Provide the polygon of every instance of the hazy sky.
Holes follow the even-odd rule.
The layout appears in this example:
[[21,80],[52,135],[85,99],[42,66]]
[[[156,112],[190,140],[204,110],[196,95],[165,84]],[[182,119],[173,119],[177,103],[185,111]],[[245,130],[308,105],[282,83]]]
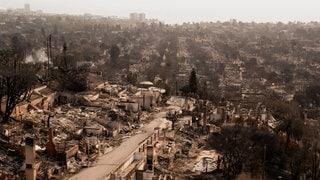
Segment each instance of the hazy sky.
[[129,12],[142,12],[146,13],[147,18],[156,18],[167,23],[180,23],[186,21],[190,22],[207,21],[226,21],[231,19],[235,19],[248,22],[252,21],[265,22],[269,21],[276,22],[280,21],[284,22],[293,21],[301,21],[305,22],[312,21],[320,21],[320,0],[0,0],[0,7],[5,8],[22,8],[26,2],[31,5],[31,10],[42,10],[45,12],[76,14],[88,13],[107,16],[111,16],[128,17]]

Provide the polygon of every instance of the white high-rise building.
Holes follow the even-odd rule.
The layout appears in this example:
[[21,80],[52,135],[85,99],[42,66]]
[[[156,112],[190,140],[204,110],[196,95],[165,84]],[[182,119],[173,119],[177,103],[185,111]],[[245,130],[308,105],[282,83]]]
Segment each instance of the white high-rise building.
[[24,7],[25,12],[28,13],[30,12],[30,4],[25,4]]
[[130,13],[130,20],[135,21],[137,21],[139,16],[138,17],[138,13]]
[[133,21],[137,21],[141,22],[145,21],[146,17],[145,13],[130,13],[130,20]]
[[145,21],[146,17],[145,13],[140,13],[138,14],[139,18],[139,21]]

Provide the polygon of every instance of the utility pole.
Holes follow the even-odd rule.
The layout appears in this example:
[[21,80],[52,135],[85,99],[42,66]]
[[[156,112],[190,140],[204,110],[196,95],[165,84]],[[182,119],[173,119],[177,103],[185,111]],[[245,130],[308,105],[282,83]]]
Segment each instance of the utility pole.
[[178,96],[178,88],[177,90],[178,86],[177,87],[178,82],[176,80],[175,85],[176,88],[174,89],[176,90],[175,95]]
[[263,157],[264,155],[263,160],[263,166],[262,169],[263,167],[262,172],[262,180],[266,179],[265,178],[265,166],[266,152],[266,143],[264,146],[264,153]]
[[140,103],[138,103],[138,115],[137,120],[138,118],[138,123],[140,123],[140,112],[141,114],[140,109]]
[[67,50],[67,46],[65,42],[63,45],[63,51],[64,61],[64,65],[66,69],[68,69],[67,64],[67,52],[66,54]]
[[145,93],[143,93],[143,109],[145,109]]
[[50,34],[47,40],[47,54],[48,58],[47,65],[47,78],[49,78],[50,74],[49,75],[50,70],[50,66],[51,54],[51,45],[52,35]]
[[205,99],[203,105],[204,106],[203,109],[204,113],[203,111],[203,120],[202,133],[204,134],[208,132],[206,132],[207,120],[207,104],[205,103],[207,103]]

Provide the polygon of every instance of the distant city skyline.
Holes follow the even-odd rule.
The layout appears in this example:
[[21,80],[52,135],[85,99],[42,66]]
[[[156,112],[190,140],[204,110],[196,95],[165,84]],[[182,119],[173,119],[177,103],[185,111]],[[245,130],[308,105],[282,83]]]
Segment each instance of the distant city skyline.
[[245,22],[280,22],[299,21],[303,22],[320,21],[320,13],[319,9],[320,5],[320,0],[286,0],[89,0],[75,0],[73,1],[57,0],[0,0],[0,7],[9,9],[24,8],[24,4],[30,4],[31,11],[40,10],[50,13],[69,14],[83,14],[88,13],[96,15],[111,16],[115,16],[129,18],[129,14],[134,12],[141,13],[145,13],[147,19],[158,19],[170,24],[186,22],[217,21],[226,21],[233,19]]

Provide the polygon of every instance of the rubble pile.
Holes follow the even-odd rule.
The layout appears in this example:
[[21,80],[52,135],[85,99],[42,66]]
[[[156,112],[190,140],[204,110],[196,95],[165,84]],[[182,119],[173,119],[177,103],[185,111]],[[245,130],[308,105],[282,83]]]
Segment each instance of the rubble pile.
[[170,123],[172,128],[165,130],[165,137],[163,141],[157,144],[156,149],[157,159],[155,165],[157,178],[161,179],[165,175],[173,175],[174,178],[187,179],[191,177],[195,178],[204,175],[208,175],[209,177],[210,172],[216,172],[221,168],[219,164],[223,155],[218,152],[207,147],[207,139],[211,133],[216,134],[221,133],[221,127],[226,126],[233,126],[238,125],[247,126],[251,125],[253,120],[257,127],[272,130],[278,122],[274,119],[272,115],[266,111],[266,107],[260,102],[248,104],[244,103],[237,106],[233,103],[228,101],[217,106],[206,100],[187,98],[172,97],[167,102],[168,106],[167,108],[168,112],[166,118],[171,121]]
[[[24,177],[27,171],[34,168],[37,178],[41,179],[52,178],[60,179],[71,174],[77,173],[82,168],[92,166],[99,156],[111,151],[125,139],[141,132],[139,128],[148,122],[153,113],[157,113],[161,109],[156,106],[162,102],[161,94],[164,90],[153,87],[140,87],[116,85],[105,82],[98,85],[90,91],[74,94],[66,92],[61,93],[51,92],[46,86],[38,88],[30,102],[18,105],[14,113],[14,121],[1,125],[0,140],[0,176],[18,178]],[[209,171],[215,170],[216,157],[212,155],[201,155],[205,150],[204,144],[209,133],[220,133],[220,126],[242,123],[246,126],[246,119],[255,117],[261,125],[268,124],[271,128],[272,116],[268,115],[263,105],[258,103],[255,110],[235,107],[232,103],[228,103],[224,106],[215,106],[208,101],[190,98],[171,97],[167,102],[165,109],[167,123],[165,128],[161,127],[164,131],[164,140],[158,143],[156,147],[157,159],[155,165],[159,176],[165,176],[179,178],[186,178]],[[244,121],[239,123],[240,115]],[[27,143],[26,138],[31,139]]]
[[[44,86],[36,89],[29,102],[18,105],[13,115],[16,120],[6,124],[1,125],[2,132],[0,132],[0,177],[13,177],[12,179],[25,177],[24,171],[31,166],[23,159],[28,158],[28,153],[35,157],[30,161],[32,168],[34,165],[36,172],[36,177],[42,179],[53,178],[60,179],[68,174],[78,172],[81,168],[90,166],[99,156],[112,151],[113,147],[119,145],[122,140],[139,132],[139,128],[148,120],[149,114],[156,106],[161,98],[160,90],[156,88],[140,89],[133,86],[124,86],[112,84],[105,82],[96,86],[93,90],[82,93],[73,94],[68,92],[58,93],[51,91],[48,87]],[[31,147],[31,151],[25,151],[27,137],[32,137],[35,143]]]

